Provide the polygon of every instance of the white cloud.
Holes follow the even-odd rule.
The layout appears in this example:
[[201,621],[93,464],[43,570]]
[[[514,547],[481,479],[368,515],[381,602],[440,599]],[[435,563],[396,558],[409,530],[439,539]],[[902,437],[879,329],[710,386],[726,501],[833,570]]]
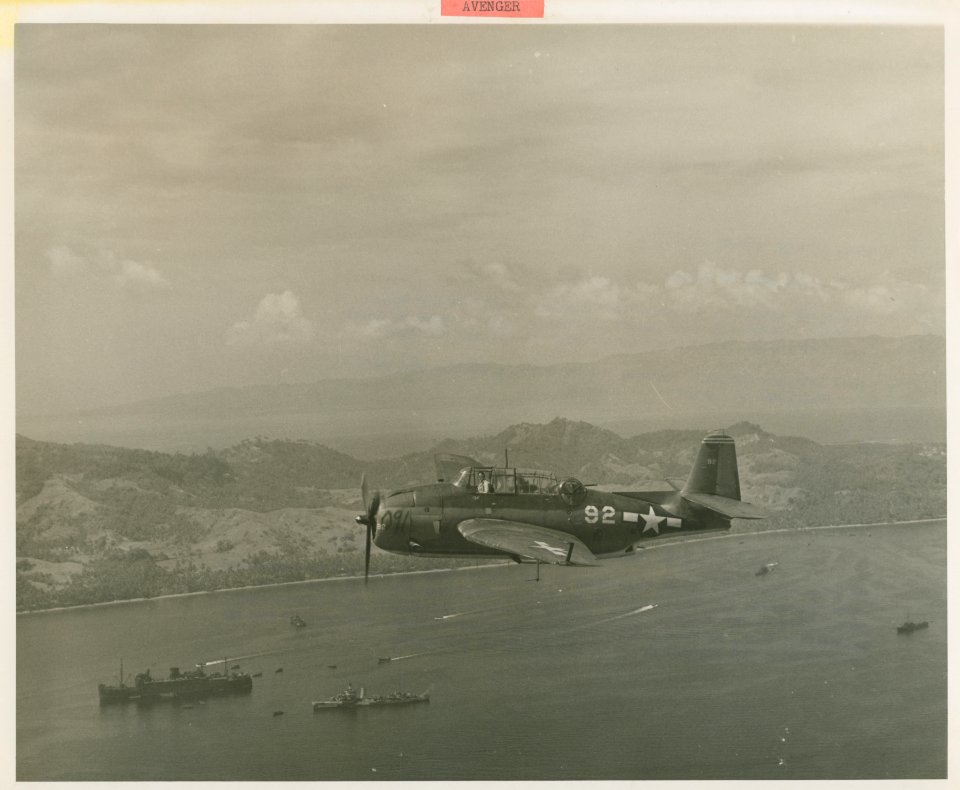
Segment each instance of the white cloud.
[[668,277],[665,283],[665,287],[672,290],[689,285],[694,282],[694,278],[686,272],[681,270],[676,271]]
[[378,337],[387,333],[392,325],[391,321],[384,319],[372,319],[358,330],[360,334],[367,337]]
[[706,261],[698,267],[696,276],[684,271],[676,271],[668,277],[664,284],[666,303],[681,311],[693,311],[713,307],[735,306],[739,307],[772,306],[791,283],[790,277],[784,273],[770,274],[758,269],[752,269],[745,273],[736,270],[723,268],[710,261]]
[[401,320],[383,319],[372,319],[363,326],[358,328],[359,334],[365,337],[378,338],[398,335],[412,331],[432,336],[439,336],[445,334],[447,330],[447,323],[442,316],[435,314],[424,319],[418,316],[409,316]]
[[407,325],[425,334],[438,336],[444,334],[446,328],[444,319],[438,315],[433,315],[428,318],[424,319],[414,316],[407,319]]
[[227,332],[226,341],[228,345],[244,346],[305,343],[313,339],[314,333],[314,324],[302,315],[299,299],[292,291],[288,290],[278,294],[274,293],[264,295],[251,319],[235,323]]
[[853,287],[842,290],[842,299],[846,305],[874,315],[894,315],[902,313],[920,314],[929,311],[932,302],[930,290],[922,285],[887,278],[883,281],[863,287]]
[[835,330],[844,334],[852,321],[899,316],[911,331],[928,331],[942,325],[943,293],[934,288],[881,275],[874,282],[854,283],[843,280],[825,280],[800,272],[774,272],[757,268],[741,271],[706,261],[694,271],[675,270],[660,283],[637,282],[632,285],[621,285],[604,276],[588,276],[572,282],[559,283],[542,295],[531,298],[529,309],[537,318],[549,320],[554,328],[567,324],[583,326],[598,320],[613,320],[640,323],[671,316],[711,315],[715,317],[749,315],[775,319],[780,326],[793,321],[835,326]]
[[85,255],[79,254],[66,245],[59,245],[47,250],[46,255],[50,263],[51,271],[57,276],[84,276],[92,280],[108,279],[116,286],[124,290],[138,292],[145,292],[170,289],[170,282],[152,265],[127,259],[119,259],[113,251],[101,250]]
[[144,291],[170,289],[170,284],[156,269],[151,266],[128,260],[123,260],[119,264],[117,269],[113,276],[114,281],[121,287],[126,289]]
[[59,245],[47,250],[46,255],[49,261],[52,272],[58,275],[67,275],[76,274],[82,271],[86,266],[84,259],[75,253],[68,247],[64,245]]
[[545,318],[574,317],[583,320],[613,320],[620,317],[624,308],[629,307],[630,295],[620,286],[603,276],[588,276],[574,282],[559,282],[537,299],[533,310],[537,316]]
[[504,264],[500,262],[483,264],[482,269],[482,273],[485,279],[502,289],[506,291],[516,293],[520,292],[524,289],[518,281],[514,272]]

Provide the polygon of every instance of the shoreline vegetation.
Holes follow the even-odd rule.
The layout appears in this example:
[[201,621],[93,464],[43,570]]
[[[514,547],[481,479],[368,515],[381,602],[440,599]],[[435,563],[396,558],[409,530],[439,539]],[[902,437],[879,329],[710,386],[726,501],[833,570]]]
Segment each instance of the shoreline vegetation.
[[[200,590],[187,592],[163,594],[152,597],[141,597],[53,607],[41,609],[17,610],[16,615],[44,614],[99,607],[106,607],[169,599],[237,592],[330,582],[363,580],[361,575],[340,576],[336,576],[248,585],[209,590]],[[415,570],[380,573],[371,573],[370,578],[415,575],[461,571],[479,570],[513,564],[511,560],[503,561],[492,559],[481,564],[457,567],[444,567]]]
[[[312,442],[255,438],[224,450],[188,455],[97,445],[65,445],[16,436],[16,611],[35,612],[85,605],[350,577],[363,565],[363,534],[353,519],[363,508],[358,483],[362,474],[383,492],[436,478],[435,455],[441,453],[469,456],[485,464],[501,463],[506,449],[517,467],[551,469],[558,474],[621,491],[667,490],[685,481],[704,430],[663,430],[627,438],[590,424],[558,418],[547,424],[516,424],[496,435],[441,442],[429,450],[367,463]],[[946,511],[946,443],[823,445],[804,438],[772,435],[753,423],[739,423],[726,429],[737,441],[742,497],[768,512],[768,518],[759,524],[734,523],[732,535],[835,524],[886,523],[938,517]],[[463,568],[498,559],[425,558],[379,553],[373,570],[385,574]]]
[[[153,597],[142,597],[17,611],[16,616],[58,613],[81,609],[115,606],[186,597],[267,589],[298,585],[353,581],[363,579],[361,575],[341,576],[337,576],[287,581],[216,589],[164,594]],[[947,515],[928,518],[899,521],[828,525],[802,526],[778,529],[747,531],[735,531],[684,538],[674,538],[639,547],[643,551],[711,540],[765,536],[814,531],[927,524],[947,521]],[[509,566],[516,563],[509,560],[489,559],[476,564],[453,567],[442,567],[371,574],[371,578],[403,576],[479,570]],[[629,560],[629,554],[621,558],[613,558],[607,561]]]

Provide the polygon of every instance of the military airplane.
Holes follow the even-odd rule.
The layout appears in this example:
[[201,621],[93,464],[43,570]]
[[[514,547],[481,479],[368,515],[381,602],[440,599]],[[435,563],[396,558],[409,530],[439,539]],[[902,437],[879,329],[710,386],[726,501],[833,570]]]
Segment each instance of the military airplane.
[[721,431],[711,432],[703,439],[691,473],[683,488],[666,491],[609,492],[591,488],[572,477],[560,480],[552,472],[485,465],[463,456],[437,456],[438,482],[392,490],[383,499],[378,491],[370,492],[364,475],[360,482],[365,512],[355,520],[366,528],[365,579],[369,576],[371,543],[392,553],[432,557],[509,558],[515,561],[581,566],[595,566],[598,559],[628,555],[645,541],[667,535],[729,529],[733,518],[756,519],[766,515],[754,505],[742,502],[734,438]]

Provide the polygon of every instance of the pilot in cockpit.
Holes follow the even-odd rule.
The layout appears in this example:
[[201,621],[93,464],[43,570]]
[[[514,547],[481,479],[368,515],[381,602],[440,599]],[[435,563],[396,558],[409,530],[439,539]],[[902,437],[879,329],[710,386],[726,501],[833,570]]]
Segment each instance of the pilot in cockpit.
[[493,493],[493,487],[491,482],[485,478],[485,472],[479,472],[478,477],[477,492],[480,494],[486,494]]

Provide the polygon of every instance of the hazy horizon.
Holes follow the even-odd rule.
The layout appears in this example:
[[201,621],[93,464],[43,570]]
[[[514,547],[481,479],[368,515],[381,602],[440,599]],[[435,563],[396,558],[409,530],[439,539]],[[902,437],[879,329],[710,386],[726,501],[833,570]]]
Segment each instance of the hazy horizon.
[[[373,381],[381,378],[412,373],[425,373],[474,367],[504,367],[516,369],[533,367],[542,369],[565,363],[559,362],[492,362],[470,361],[436,364],[425,361],[423,365],[389,373],[375,372],[360,373],[351,376],[323,377],[300,381],[277,381],[252,384],[224,384],[201,389],[184,390],[132,400],[111,402],[105,401],[89,407],[47,412],[37,412],[24,409],[22,402],[17,404],[17,417],[35,418],[68,416],[74,414],[84,414],[164,400],[181,396],[190,396],[219,391],[243,389],[247,387],[268,387],[275,386],[306,387],[324,383]],[[651,349],[643,351],[605,354],[598,355],[595,360],[582,360],[586,362],[599,361],[625,355],[677,351],[741,343],[789,343],[807,340],[821,341],[866,339],[878,337],[890,337],[879,335],[855,335],[814,338],[781,338],[765,341],[727,340]],[[947,339],[945,334],[927,333],[929,334],[903,335],[899,337],[933,337]]]
[[[544,423],[558,417],[639,432],[667,428],[716,428],[746,420],[772,430],[824,441],[942,442],[946,431],[945,379],[946,375],[945,337],[929,335],[896,338],[868,337],[798,341],[728,342],[558,365],[500,367],[475,362],[372,379],[346,379],[214,389],[59,415],[18,414],[17,433],[39,440],[120,445],[156,450],[198,451],[229,446],[254,436],[319,442],[345,451],[382,452],[386,446],[402,453],[440,439],[498,432],[508,425]],[[609,384],[598,390],[596,380]]]

